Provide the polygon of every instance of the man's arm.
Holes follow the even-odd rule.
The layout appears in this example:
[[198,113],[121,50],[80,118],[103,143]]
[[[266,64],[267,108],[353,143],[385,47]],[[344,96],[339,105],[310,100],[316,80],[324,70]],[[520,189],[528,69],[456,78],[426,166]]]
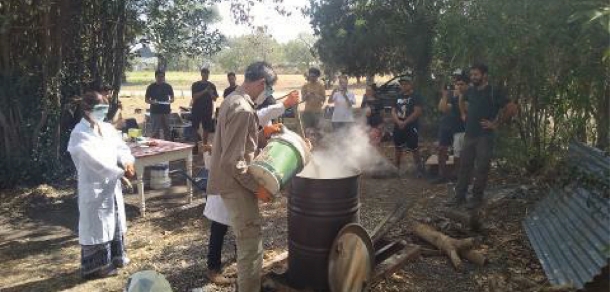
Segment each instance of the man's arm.
[[467,114],[467,109],[468,103],[467,105],[467,100],[464,94],[463,94],[459,96],[459,107],[461,115],[461,118],[465,123]]
[[169,102],[172,103],[173,103],[175,99],[174,92],[172,86],[168,84],[169,88],[169,93],[170,97]]
[[152,104],[152,98],[150,90],[151,91],[150,85],[149,85],[146,90],[145,97],[145,103],[150,104]]
[[448,103],[449,95],[448,91],[444,89],[442,91],[442,96],[439,102],[438,107],[439,111],[443,113],[447,113],[451,108],[451,104]]
[[408,124],[413,122],[419,118],[422,115],[423,111],[422,107],[420,105],[416,105],[415,107],[414,105],[414,110],[412,114],[408,116],[406,120],[405,119],[404,124]]

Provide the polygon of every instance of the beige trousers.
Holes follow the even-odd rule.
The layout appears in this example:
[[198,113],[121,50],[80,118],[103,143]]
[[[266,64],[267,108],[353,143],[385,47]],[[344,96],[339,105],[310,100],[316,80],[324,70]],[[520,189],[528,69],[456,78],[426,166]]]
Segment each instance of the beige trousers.
[[236,236],[237,245],[238,289],[239,292],[259,292],[261,288],[261,274],[263,259],[262,234],[261,222],[262,220],[259,210],[258,201],[253,193],[245,189],[221,194],[222,199],[228,211],[231,225]]

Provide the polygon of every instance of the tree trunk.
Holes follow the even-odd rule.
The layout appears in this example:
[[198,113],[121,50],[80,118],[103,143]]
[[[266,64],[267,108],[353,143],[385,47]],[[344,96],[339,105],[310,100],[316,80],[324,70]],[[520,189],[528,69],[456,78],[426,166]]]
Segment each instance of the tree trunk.
[[596,147],[603,150],[609,150],[610,142],[610,136],[609,138],[610,130],[610,85],[606,84],[604,85],[604,89],[600,97],[597,98],[596,115],[595,122],[596,120],[596,128],[597,132],[596,139]]

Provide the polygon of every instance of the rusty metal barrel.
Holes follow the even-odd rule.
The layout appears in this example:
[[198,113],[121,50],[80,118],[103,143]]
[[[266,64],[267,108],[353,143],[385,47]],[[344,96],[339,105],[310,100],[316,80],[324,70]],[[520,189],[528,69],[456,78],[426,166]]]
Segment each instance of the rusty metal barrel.
[[296,176],[292,179],[288,207],[288,247],[289,251],[288,258],[288,281],[291,286],[298,289],[307,288],[324,291],[329,290],[328,273],[328,266],[329,252],[333,242],[341,228],[350,223],[359,223],[359,173],[347,177],[332,179],[317,179]]

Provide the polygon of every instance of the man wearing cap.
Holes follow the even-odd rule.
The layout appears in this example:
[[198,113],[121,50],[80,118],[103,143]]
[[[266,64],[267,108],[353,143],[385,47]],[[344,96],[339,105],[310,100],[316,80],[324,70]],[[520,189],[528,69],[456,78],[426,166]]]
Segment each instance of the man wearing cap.
[[392,117],[395,124],[394,129],[393,136],[395,147],[395,162],[398,169],[400,168],[402,154],[405,152],[412,152],[416,169],[417,175],[419,177],[423,176],[424,171],[418,149],[418,134],[419,124],[418,120],[423,113],[423,99],[419,94],[414,91],[412,77],[408,76],[404,76],[399,81],[401,88],[401,93],[397,100],[395,105],[392,110]]
[[310,68],[307,77],[308,82],[301,88],[301,95],[305,103],[305,108],[302,116],[304,129],[318,129],[320,119],[322,115],[322,108],[326,99],[325,96],[325,88],[323,84],[317,81],[321,73],[319,69],[315,68]]
[[484,192],[486,187],[490,164],[493,153],[495,134],[500,123],[509,119],[517,112],[516,104],[510,101],[496,88],[488,84],[488,67],[483,64],[474,64],[470,70],[470,80],[472,84],[460,101],[460,108],[462,112],[462,118],[465,122],[465,139],[461,157],[461,162],[454,200],[449,205],[460,205],[466,202],[466,195],[470,181],[474,178],[473,187],[473,203],[470,207],[477,207],[482,204]]
[[[277,76],[272,67],[266,62],[255,62],[247,67],[244,78],[244,83],[236,89],[233,93],[223,100],[219,110],[219,118],[213,141],[210,169],[207,191],[212,194],[220,194],[228,213],[231,226],[234,230],[236,236],[238,256],[237,262],[238,270],[238,287],[240,292],[260,291],[261,285],[261,273],[263,257],[261,219],[257,198],[266,201],[270,200],[271,196],[268,191],[255,180],[248,172],[248,167],[254,158],[258,148],[259,124],[255,104],[261,104],[273,91],[272,87],[277,80]],[[264,128],[265,136],[280,131],[279,127],[268,126]]]

